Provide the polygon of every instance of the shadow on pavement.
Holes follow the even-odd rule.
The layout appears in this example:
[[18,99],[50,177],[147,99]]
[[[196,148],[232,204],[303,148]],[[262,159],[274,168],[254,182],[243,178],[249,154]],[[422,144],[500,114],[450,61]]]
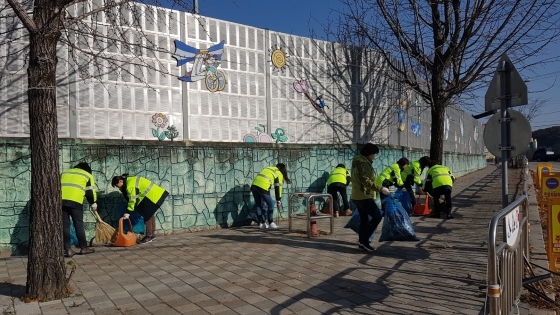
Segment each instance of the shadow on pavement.
[[22,297],[24,296],[26,291],[26,287],[22,285],[15,284],[8,282],[4,282],[0,283],[0,296],[4,296],[17,298]]
[[[305,300],[315,300],[333,304],[340,304],[329,309],[321,309],[321,314],[335,314],[341,311],[350,312],[354,314],[359,314],[366,310],[373,310],[373,304],[381,301],[391,295],[391,290],[383,283],[383,279],[373,282],[347,278],[347,276],[353,272],[359,272],[361,268],[348,268],[348,269],[322,282],[306,291],[292,297],[286,301],[276,305],[270,310],[270,314],[281,314],[285,312],[285,309],[289,309],[297,313],[297,309],[293,307],[295,303],[306,302]],[[308,302],[310,306],[313,304]]]

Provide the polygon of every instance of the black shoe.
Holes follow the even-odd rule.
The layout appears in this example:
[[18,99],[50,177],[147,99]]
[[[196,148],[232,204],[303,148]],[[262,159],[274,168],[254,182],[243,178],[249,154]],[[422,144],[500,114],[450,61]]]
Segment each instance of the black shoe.
[[155,236],[144,236],[144,238],[141,238],[143,239],[139,241],[139,244],[144,244],[152,242],[154,239],[155,241]]
[[361,250],[365,250],[364,246],[360,243],[358,241],[358,249]]
[[67,249],[65,250],[65,254],[64,256],[68,258],[72,258],[75,254],[75,252],[71,249]]
[[92,248],[91,248],[85,247],[87,248],[82,248],[80,252],[79,253],[80,255],[84,255],[93,253],[96,251]]
[[454,217],[452,215],[448,214],[447,213],[446,219],[453,219]]
[[367,250],[365,251],[371,252],[375,251],[375,248],[371,247],[369,244],[365,244],[359,243],[359,248],[362,249]]

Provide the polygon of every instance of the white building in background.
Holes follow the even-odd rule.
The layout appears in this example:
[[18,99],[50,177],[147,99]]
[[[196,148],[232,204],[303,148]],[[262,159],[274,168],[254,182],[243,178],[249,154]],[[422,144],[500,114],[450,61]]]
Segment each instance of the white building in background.
[[[205,53],[179,67],[171,53],[145,51],[145,55],[156,69],[166,69],[171,75],[133,66],[128,62],[133,56],[118,52],[118,47],[106,47],[128,72],[103,74],[101,81],[84,81],[73,69],[66,46],[60,45],[57,92],[59,133],[60,138],[154,140],[172,124],[179,131],[176,140],[228,142],[259,141],[285,141],[293,143],[361,143],[369,141],[382,142],[400,146],[428,149],[430,144],[430,111],[420,99],[390,82],[382,75],[383,63],[370,53],[370,62],[375,68],[364,66],[362,62],[352,62],[352,53],[335,44],[176,11],[136,4],[155,19],[144,19],[143,30],[158,48],[174,52],[176,40]],[[27,82],[26,61],[22,58],[0,58],[0,137],[28,137],[29,129],[26,89]],[[446,114],[444,151],[482,154],[484,149],[481,134],[481,125],[469,115],[451,107]],[[27,43],[18,39],[24,34],[17,33],[0,38],[0,56],[6,56],[8,51],[20,49]],[[223,46],[219,60],[200,66],[214,54],[205,52],[222,42]],[[101,15],[98,21],[105,33],[110,35],[111,27]],[[134,78],[139,72],[147,76],[149,87]],[[9,28],[7,22],[0,26],[1,34]],[[95,74],[94,64],[83,70]],[[190,75],[194,83],[178,80]],[[316,108],[313,104],[321,104],[323,100],[324,108]],[[161,129],[156,127],[158,116]],[[150,21],[166,21],[157,24]]]

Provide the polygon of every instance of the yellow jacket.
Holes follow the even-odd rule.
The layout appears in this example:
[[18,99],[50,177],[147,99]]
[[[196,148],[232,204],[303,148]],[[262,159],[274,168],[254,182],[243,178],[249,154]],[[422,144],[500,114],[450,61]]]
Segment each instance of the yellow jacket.
[[97,194],[95,188],[95,184],[94,177],[86,171],[79,168],[72,168],[62,173],[61,178],[62,205],[75,208],[81,208],[84,201],[84,197],[86,198],[89,204],[95,203],[97,199]]
[[396,163],[389,166],[382,171],[376,179],[376,184],[381,186],[385,180],[387,180],[393,184],[393,185],[402,186],[404,185],[403,181],[401,177],[401,171],[400,166]]
[[271,166],[263,169],[253,180],[252,185],[259,187],[265,191],[269,191],[273,185],[275,188],[275,194],[276,200],[281,200],[282,192],[282,186],[284,178],[280,170],[275,166]]
[[155,204],[157,204],[159,200],[164,194],[166,191],[161,187],[153,183],[147,179],[139,176],[126,177],[126,196],[128,200],[127,211],[134,211],[137,205],[145,198],[147,198]]

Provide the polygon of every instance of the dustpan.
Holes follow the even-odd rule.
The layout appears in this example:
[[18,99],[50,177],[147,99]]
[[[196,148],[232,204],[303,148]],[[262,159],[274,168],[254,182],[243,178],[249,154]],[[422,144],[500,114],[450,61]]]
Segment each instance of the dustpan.
[[116,240],[113,244],[113,246],[122,247],[127,247],[135,245],[137,240],[137,236],[132,231],[132,224],[130,219],[127,219],[129,223],[130,228],[128,232],[124,234],[123,223],[124,218],[121,217],[119,220],[118,231]]
[[[431,195],[428,194],[424,195],[419,195],[417,199],[417,201],[413,209],[413,214],[416,215],[425,216],[430,215],[429,200],[430,196]],[[424,197],[424,200],[421,200],[422,197]]]

